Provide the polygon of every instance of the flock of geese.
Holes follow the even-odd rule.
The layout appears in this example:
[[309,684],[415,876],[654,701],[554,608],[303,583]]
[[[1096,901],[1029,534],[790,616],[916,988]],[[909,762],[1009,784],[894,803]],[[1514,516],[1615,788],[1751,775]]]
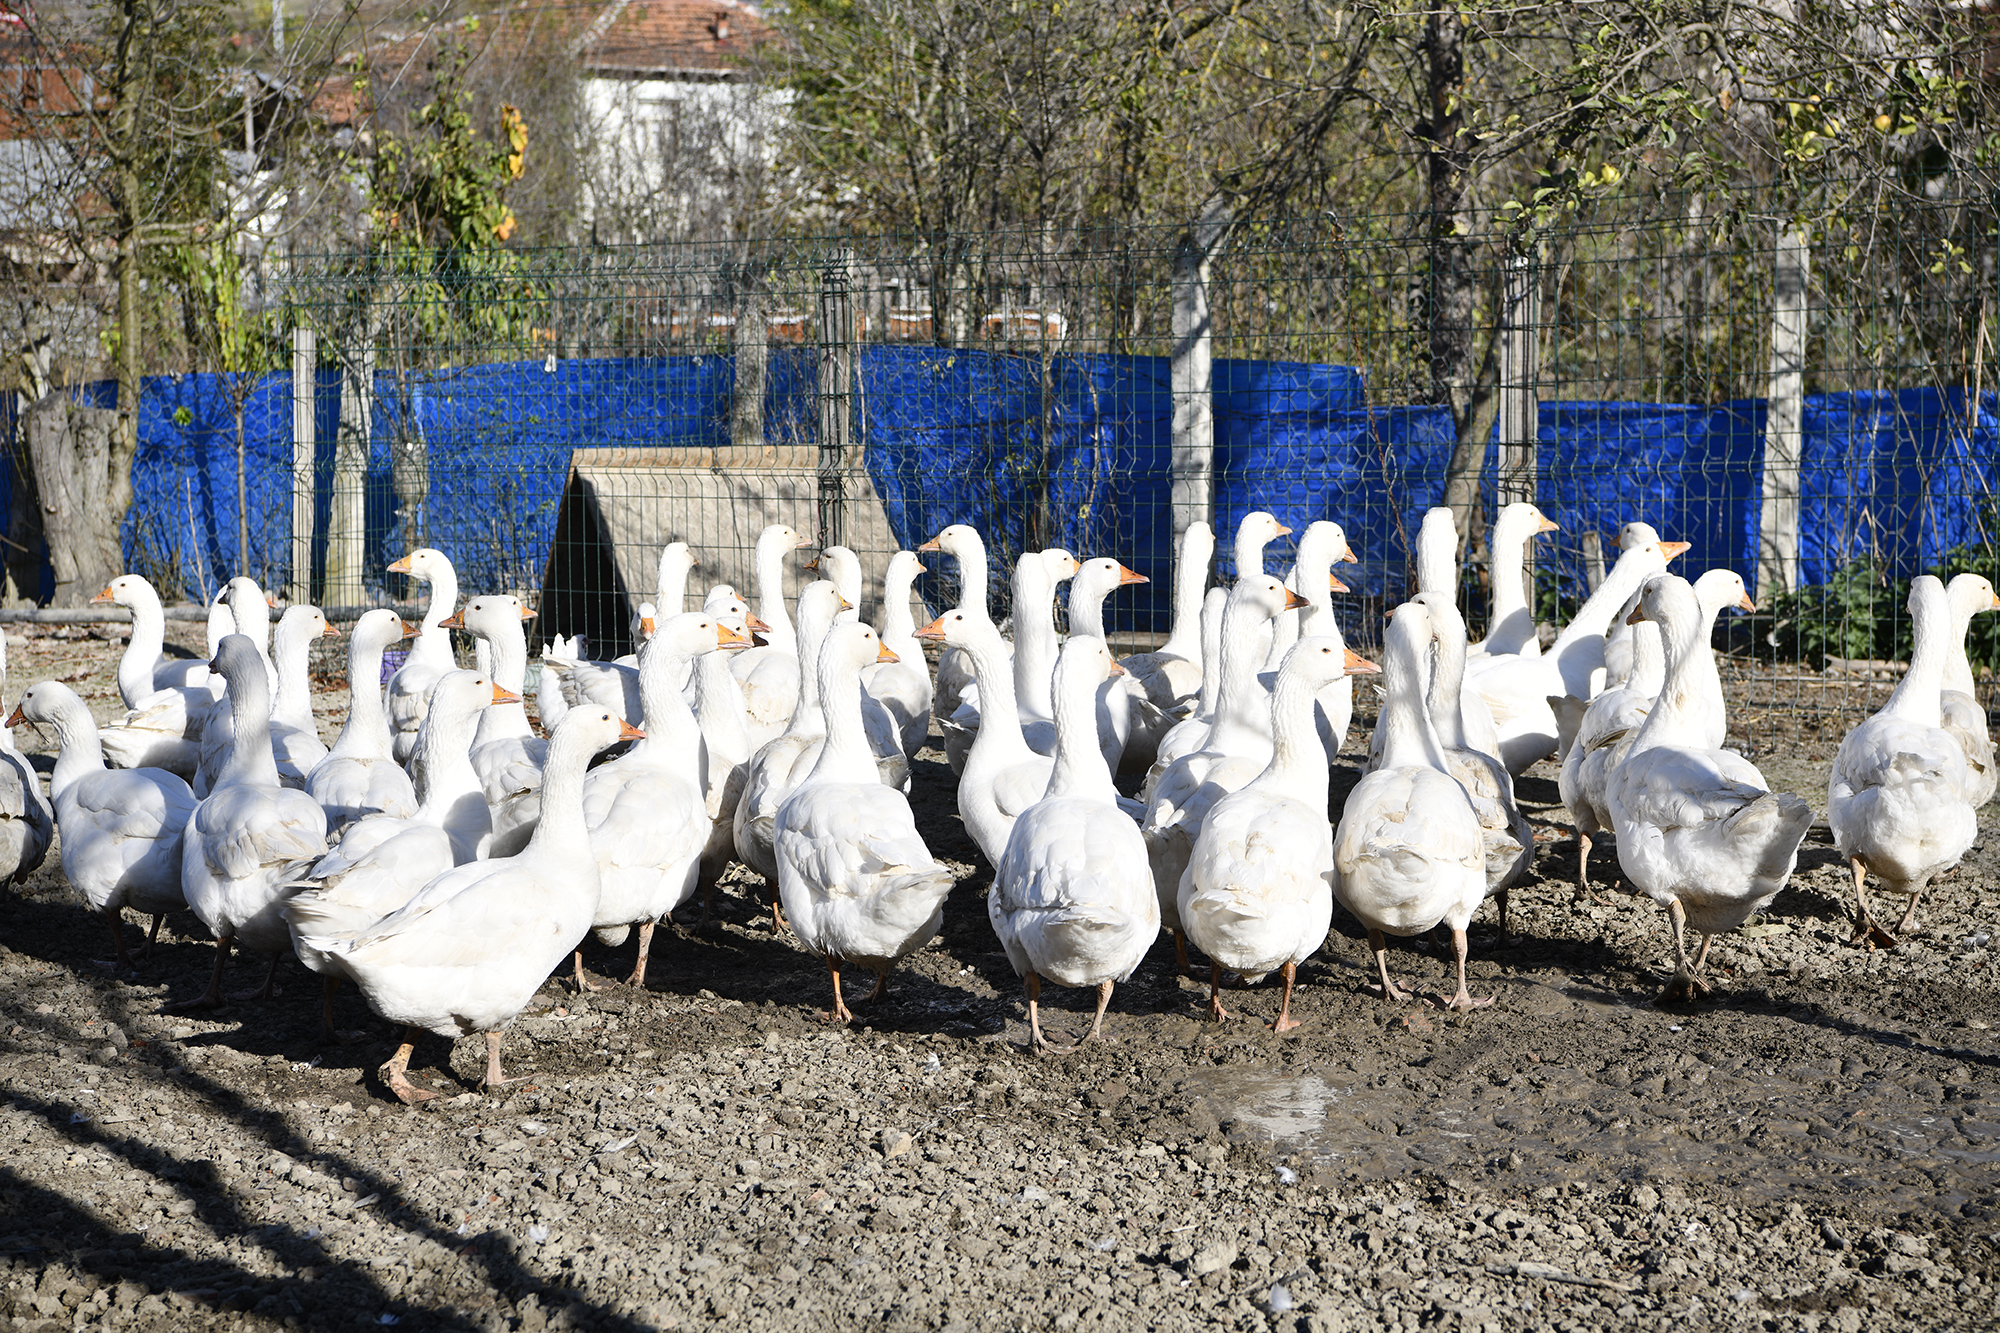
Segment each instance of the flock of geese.
[[[806,539],[774,524],[757,541],[755,607],[724,585],[684,612],[695,557],[684,542],[665,547],[635,657],[592,663],[560,639],[542,648],[538,735],[525,708],[530,610],[512,595],[461,597],[450,559],[426,547],[391,565],[430,587],[420,627],[383,608],[355,620],[348,639],[349,716],[331,748],[315,727],[307,663],[313,639],[338,633],[316,607],[275,608],[251,579],[230,580],[211,608],[206,661],[163,660],[163,608],[144,578],[120,576],[95,599],[129,608],[133,629],[117,673],[127,716],[104,727],[64,683],[33,684],[6,721],[50,727],[59,745],[48,790],[0,730],[0,873],[25,879],[58,838],[63,874],[109,923],[118,966],[129,966],[122,914],[192,910],[216,939],[215,969],[199,1005],[217,1005],[232,946],[272,958],[294,954],[332,988],[347,981],[404,1035],[382,1078],[406,1102],[431,1097],[406,1071],[418,1034],[485,1035],[488,1085],[504,1084],[500,1032],[568,959],[582,988],[581,939],[639,940],[629,984],[643,984],[653,927],[740,861],[772,887],[771,917],[830,969],[833,1019],[850,1020],[842,972],[887,973],[936,934],[954,877],[927,849],[908,802],[912,757],[938,727],[964,825],[994,870],[987,914],[1025,989],[1032,1045],[1047,1050],[1038,1007],[1041,982],[1096,990],[1095,1038],[1113,990],[1169,930],[1179,968],[1209,982],[1209,1012],[1223,1020],[1222,986],[1283,978],[1276,1029],[1287,1030],[1294,972],[1326,939],[1336,901],[1366,929],[1382,998],[1406,998],[1387,966],[1385,938],[1449,929],[1457,962],[1449,1009],[1481,1007],[1466,987],[1467,926],[1490,895],[1505,933],[1508,891],[1532,869],[1536,838],[1514,799],[1514,778],[1552,756],[1577,837],[1579,896],[1593,842],[1611,834],[1626,881],[1666,909],[1676,966],[1662,999],[1698,996],[1709,942],[1767,905],[1786,883],[1815,812],[1731,750],[1711,631],[1724,609],[1753,607],[1739,575],[1716,569],[1689,583],[1667,571],[1687,546],[1628,523],[1615,565],[1546,647],[1526,595],[1523,560],[1550,520],[1517,502],[1493,523],[1488,635],[1468,643],[1451,511],[1430,510],[1417,537],[1416,594],[1389,614],[1379,668],[1346,648],[1331,600],[1353,551],[1338,523],[1312,522],[1283,578],[1264,572],[1264,547],[1290,530],[1258,511],[1236,530],[1234,584],[1209,588],[1215,535],[1195,522],[1178,549],[1172,635],[1160,649],[1115,660],[1102,630],[1105,599],[1143,578],[1111,559],[1032,550],[1013,564],[1011,640],[991,618],[987,548],[975,529],[957,524],[888,563],[880,630],[861,622],[862,564],[843,546],[823,549],[793,606],[783,596],[786,563]],[[1914,580],[1912,662],[1886,705],[1845,737],[1832,770],[1827,822],[1854,875],[1856,942],[1894,945],[1867,905],[1867,877],[1908,898],[1906,931],[1924,887],[1968,850],[1997,771],[1964,646],[1972,616],[2000,605],[1982,577]],[[1351,726],[1354,678],[1378,673],[1384,696],[1360,781],[1330,817],[1330,777]],[[911,587],[928,552],[957,561],[962,602],[918,629]],[[459,668],[451,631],[474,636],[476,668]],[[388,650],[414,635],[407,657],[379,689]],[[1067,637],[1057,633],[1055,595],[1068,582]]]

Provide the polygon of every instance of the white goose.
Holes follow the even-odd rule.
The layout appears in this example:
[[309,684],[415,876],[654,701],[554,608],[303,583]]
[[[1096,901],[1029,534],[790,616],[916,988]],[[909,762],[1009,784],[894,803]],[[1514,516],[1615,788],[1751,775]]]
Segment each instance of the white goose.
[[1528,599],[1525,578],[1525,562],[1528,549],[1536,535],[1562,531],[1532,503],[1519,501],[1503,506],[1491,530],[1489,582],[1490,606],[1486,638],[1468,648],[1469,658],[1506,655],[1539,656],[1541,651],[1532,607]]
[[[1160,903],[1162,925],[1175,936],[1177,967],[1187,968],[1184,930],[1178,914],[1178,888],[1204,819],[1215,801],[1253,781],[1267,765],[1274,750],[1268,696],[1256,678],[1262,652],[1261,628],[1280,612],[1306,605],[1276,578],[1260,575],[1238,580],[1231,591],[1222,629],[1220,660],[1221,683],[1214,726],[1200,748],[1152,770],[1141,796],[1145,811],[1141,825]],[[1160,759],[1168,758],[1163,744]]]
[[410,777],[393,757],[393,737],[380,683],[384,650],[415,632],[395,611],[384,608],[366,611],[350,630],[348,673],[350,701],[348,717],[334,745],[308,775],[305,789],[326,809],[330,833],[370,814],[386,814],[400,819],[415,814],[418,802]]
[[873,665],[863,671],[862,686],[896,724],[901,752],[913,759],[928,739],[933,688],[921,646],[914,637],[916,627],[910,604],[914,580],[925,569],[914,552],[898,551],[890,558],[885,577],[880,633],[883,642],[898,657],[898,662]]
[[1466,986],[1467,926],[1486,893],[1485,849],[1477,812],[1463,787],[1452,776],[1424,703],[1427,687],[1426,659],[1434,633],[1426,606],[1412,601],[1394,609],[1385,635],[1383,673],[1388,685],[1383,766],[1363,777],[1349,795],[1334,840],[1335,896],[1366,929],[1384,1000],[1407,998],[1387,974],[1385,934],[1414,937],[1444,922],[1452,929],[1458,988],[1441,1006],[1460,1011],[1493,1003],[1491,996],[1475,1001]]
[[1312,631],[1305,628],[1306,622],[1330,614],[1330,592],[1347,590],[1347,586],[1331,573],[1335,562],[1359,563],[1340,524],[1327,520],[1316,520],[1309,525],[1296,544],[1293,569],[1285,576],[1286,588],[1307,598],[1310,607],[1281,615],[1273,623],[1272,643],[1262,668],[1275,674],[1293,645]]
[[807,539],[785,524],[768,525],[760,534],[755,549],[755,612],[767,627],[758,633],[763,643],[730,656],[729,665],[742,690],[753,744],[760,747],[783,732],[795,710],[803,685],[798,638],[785,601],[785,559],[790,552],[808,545]]
[[181,699],[184,711],[202,712],[216,697],[209,687],[205,661],[163,660],[165,617],[161,600],[151,583],[139,575],[125,574],[114,579],[90,601],[92,605],[113,604],[124,606],[132,612],[132,628],[126,649],[122,655],[117,677],[120,694],[128,710],[135,710],[165,694]]
[[542,668],[539,672],[535,696],[539,720],[544,731],[552,732],[569,706],[564,694],[560,670],[562,664],[581,660],[583,649],[583,636],[579,634],[566,637],[558,636],[544,642],[541,651]]
[[1288,1014],[1297,966],[1323,944],[1331,922],[1334,866],[1331,829],[1326,816],[1330,778],[1322,747],[1311,741],[1316,696],[1331,682],[1349,673],[1376,669],[1336,640],[1309,636],[1298,640],[1281,665],[1271,703],[1274,747],[1270,763],[1250,784],[1216,802],[1203,823],[1177,888],[1177,914],[1190,940],[1211,959],[1210,1014],[1218,1021],[1228,1016],[1220,1001],[1221,970],[1231,967],[1253,984],[1274,970],[1283,976],[1283,993],[1273,1029],[1282,1032],[1299,1025]]
[[[374,814],[347,826],[336,843],[304,876],[309,886],[286,902],[283,910],[296,947],[300,936],[327,937],[361,930],[406,904],[426,883],[450,868],[476,860],[491,831],[490,813],[468,754],[480,711],[513,698],[476,671],[450,671],[434,685],[417,741],[425,783],[417,810],[408,817]],[[315,973],[329,971],[319,953],[301,946],[300,959]]]
[[1425,704],[1450,775],[1463,787],[1479,819],[1484,847],[1487,892],[1495,897],[1500,934],[1506,935],[1510,889],[1525,877],[1534,864],[1535,844],[1532,826],[1518,806],[1512,777],[1494,754],[1470,743],[1466,719],[1467,701],[1463,685],[1467,653],[1465,624],[1454,603],[1439,594],[1420,593],[1413,600],[1426,608],[1434,634],[1433,667]]
[[1944,585],[1932,575],[1913,579],[1908,604],[1913,623],[1913,651],[1906,673],[1881,710],[1852,729],[1838,748],[1829,783],[1828,823],[1839,851],[1852,870],[1856,906],[1855,943],[1893,947],[1897,940],[1872,920],[1865,893],[1867,875],[1874,874],[1888,891],[1908,895],[1908,905],[1895,931],[1903,934],[1913,926],[1918,899],[1933,878],[1958,864],[1977,836],[1976,811],[1967,791],[1968,771],[1964,748],[1942,726],[1941,689],[1950,650],[1954,611]]
[[1944,729],[1956,739],[1966,756],[1968,768],[1967,797],[1976,810],[1991,800],[2000,781],[2000,768],[1988,730],[1986,710],[1980,703],[1965,643],[1974,615],[2000,608],[2000,598],[1989,581],[1974,573],[1960,573],[1946,586],[1952,613],[1942,687],[1941,706]]
[[305,792],[281,786],[270,738],[270,698],[267,670],[253,643],[243,635],[227,636],[210,668],[224,676],[233,706],[233,750],[212,791],[199,802],[187,824],[182,853],[182,887],[189,906],[217,938],[216,967],[197,1008],[222,1004],[221,981],[232,944],[273,956],[262,994],[269,996],[281,956],[291,949],[290,937],[280,910],[300,871],[326,852],[326,821],[322,807]]
[[1122,658],[1120,666],[1156,706],[1174,718],[1184,718],[1194,709],[1202,687],[1204,663],[1201,628],[1201,612],[1216,540],[1211,525],[1196,519],[1183,533],[1175,564],[1173,618],[1169,639],[1159,649]]
[[1098,747],[1097,705],[1099,684],[1120,672],[1101,637],[1074,634],[1061,650],[1054,681],[1058,745],[1047,792],[1014,821],[987,898],[988,915],[1010,963],[1025,982],[1031,1045],[1038,1053],[1048,1048],[1039,1020],[1040,983],[1043,977],[1065,986],[1097,988],[1097,1007],[1092,1026],[1077,1045],[1101,1037],[1103,1019],[1115,983],[1128,979],[1159,934],[1158,904],[1146,866],[1142,835],[1118,810],[1111,773]]
[[860,606],[863,598],[864,574],[859,558],[852,549],[838,544],[822,548],[820,555],[805,565],[805,570],[833,583],[846,606],[837,614],[836,623],[854,623],[861,618]]
[[415,749],[417,734],[432,686],[444,673],[457,668],[449,631],[443,623],[455,613],[458,596],[458,580],[451,560],[435,548],[419,548],[389,565],[388,572],[408,574],[429,585],[430,595],[420,630],[405,662],[388,683],[386,703],[394,735],[393,750],[397,762],[407,765]]
[[271,739],[281,779],[287,785],[305,791],[310,773],[330,752],[320,738],[312,708],[313,695],[310,678],[310,652],[313,639],[340,636],[318,607],[300,605],[286,609],[273,635],[272,659],[275,675],[275,690],[271,711]]
[[1564,756],[1558,779],[1559,792],[1569,814],[1578,845],[1578,858],[1575,900],[1589,896],[1587,866],[1594,839],[1612,826],[1605,792],[1612,773],[1628,754],[1639,729],[1665,682],[1665,654],[1658,624],[1647,619],[1632,626],[1628,675],[1624,684],[1608,689],[1590,701],[1582,713],[1575,740]]
[[918,833],[906,796],[880,782],[862,725],[859,684],[860,669],[886,655],[874,631],[863,624],[835,625],[828,634],[816,668],[826,721],[826,737],[814,769],[778,809],[773,847],[780,895],[793,929],[805,947],[826,960],[833,980],[832,1019],[843,1023],[853,1018],[840,993],[840,972],[845,965],[873,971],[878,979],[872,999],[884,994],[887,974],[897,961],[929,942],[941,923],[942,905],[954,882],[951,872],[933,859]]
[[[60,746],[50,782],[55,824],[61,828],[60,855],[65,878],[109,924],[118,968],[132,966],[123,938],[122,915],[125,908],[153,915],[155,934],[162,916],[187,906],[181,887],[182,833],[196,803],[186,783],[179,776],[158,768],[107,770],[89,708],[65,685],[48,680],[30,687],[6,722],[8,729],[25,721],[54,726]],[[36,866],[48,849],[53,823],[32,773],[29,788],[5,793],[7,806],[21,806],[4,821],[11,840],[18,840],[26,868],[30,853]],[[11,763],[1,773],[18,774]],[[10,738],[4,753],[14,756]]]
[[[957,783],[956,798],[961,820],[990,865],[998,865],[1017,817],[1045,795],[1056,762],[1053,757],[1036,754],[1025,741],[1014,701],[1012,677],[1004,645],[995,626],[959,610],[952,609],[918,632],[916,637],[944,644],[970,665],[980,698],[989,702],[995,714],[978,728]],[[1137,803],[1119,795],[1115,802],[1135,822],[1143,810]]]
[[[645,737],[619,758],[588,771],[582,787],[585,821],[598,871],[601,895],[591,924],[606,944],[621,943],[630,926],[639,926],[636,963],[625,984],[643,988],[655,924],[693,896],[698,883],[699,864],[713,828],[699,769],[687,760],[703,748],[700,728],[677,683],[699,656],[727,647],[747,648],[748,640],[705,613],[684,613],[667,618],[641,649],[639,667],[645,710]],[[584,976],[580,951],[573,958],[578,990],[596,989]]]
[[1586,600],[1546,654],[1535,658],[1518,655],[1488,656],[1472,666],[1469,685],[1488,706],[1498,729],[1501,759],[1517,778],[1530,764],[1555,752],[1559,742],[1558,725],[1548,697],[1567,695],[1586,701],[1595,696],[1604,664],[1605,631],[1614,615],[1648,578],[1665,571],[1668,561],[1689,549],[1686,542],[1659,542],[1625,551],[1596,591]]
[[486,594],[469,600],[461,611],[441,622],[441,628],[466,630],[488,645],[491,656],[490,680],[510,697],[510,701],[492,705],[481,713],[470,755],[492,814],[493,836],[484,854],[497,857],[513,856],[525,846],[540,815],[541,774],[549,743],[534,734],[523,703],[527,656],[525,623],[536,614],[513,595]]
[[[1610,689],[1625,683],[1632,670],[1632,654],[1631,637],[1635,626],[1630,619],[1630,613],[1637,605],[1638,592],[1636,588],[1616,615],[1607,631],[1604,652],[1605,678],[1603,688]],[[1628,521],[1622,525],[1614,540],[1615,548],[1622,552],[1657,543],[1661,540],[1656,530],[1649,524],[1638,521]]]
[[[712,828],[701,858],[700,875],[703,891],[702,925],[706,926],[715,886],[735,856],[734,817],[745,786],[753,750],[739,686],[729,669],[729,653],[706,653],[695,659],[690,686],[690,700],[702,737],[700,779]],[[703,611],[746,641],[761,623],[728,585],[717,585],[708,595]]]
[[[813,771],[826,728],[824,701],[819,697],[820,673],[812,672],[805,679],[792,716],[784,733],[758,749],[750,761],[733,818],[733,836],[737,859],[764,877],[774,894],[773,932],[783,928],[782,908],[776,896],[778,867],[773,850],[777,813],[784,800]],[[798,607],[797,643],[806,660],[815,660],[840,608],[841,597],[830,582],[818,579],[801,591]]]
[[[1148,699],[1145,690],[1121,671],[1100,684],[1098,712],[1099,732],[1108,761],[1115,759],[1116,771],[1144,775],[1156,758],[1160,740],[1174,723],[1172,718]],[[1083,562],[1072,582],[1069,603],[1069,627],[1071,638],[1080,635],[1106,641],[1102,612],[1103,601],[1115,589],[1149,582],[1145,577],[1107,556]]]
[[[0,881],[22,883],[43,864],[56,828],[49,800],[44,798],[38,776],[25,757],[16,749],[10,726],[0,727]],[[4,633],[0,633],[0,697],[4,697],[7,672]]]
[[[1666,656],[1666,681],[1624,760],[1612,773],[1606,792],[1622,870],[1635,887],[1666,908],[1674,941],[1676,970],[1661,1000],[1687,999],[1708,989],[1698,978],[1711,936],[1740,925],[1784,888],[1813,817],[1810,805],[1792,794],[1772,794],[1759,771],[1740,755],[1704,744],[1726,709],[1710,646],[1702,634],[1703,613],[1692,586],[1678,577],[1656,577],[1649,582],[1633,615],[1659,623]],[[1690,966],[1683,933],[1689,925],[1704,936],[1700,953]]]
[[406,1074],[418,1032],[428,1031],[449,1037],[478,1032],[486,1039],[485,1087],[507,1084],[501,1061],[502,1031],[589,930],[600,889],[583,817],[583,773],[592,755],[636,731],[607,709],[572,709],[551,739],[543,784],[543,814],[528,844],[520,855],[459,866],[436,877],[404,906],[360,932],[338,935],[302,935],[301,944],[322,954],[332,973],[355,982],[376,1014],[405,1026],[403,1044],[379,1072],[392,1093],[408,1104],[436,1095],[411,1083]]
[[[956,609],[970,619],[992,623],[989,604],[989,559],[985,544],[977,531],[968,524],[952,524],[916,549],[919,555],[933,551],[950,555],[958,562],[959,598]],[[933,708],[949,764],[955,773],[961,770],[972,739],[969,733],[955,737],[951,725],[952,716],[962,703],[971,702],[977,710],[977,699],[967,699],[967,690],[974,684],[970,665],[958,654],[949,651],[940,658],[935,677]]]

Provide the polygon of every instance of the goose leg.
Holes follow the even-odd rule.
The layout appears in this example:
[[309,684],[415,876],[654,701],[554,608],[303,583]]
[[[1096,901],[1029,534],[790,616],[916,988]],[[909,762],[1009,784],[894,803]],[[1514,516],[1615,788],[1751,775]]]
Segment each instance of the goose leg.
[[829,1017],[834,1022],[844,1023],[853,1022],[853,1015],[843,1001],[841,991],[840,960],[829,955],[827,961],[832,980],[833,996],[833,1004]]
[[408,1067],[420,1029],[406,1026],[402,1034],[403,1040],[392,1057],[379,1068],[378,1073],[387,1087],[403,1104],[410,1105],[435,1098],[438,1094],[415,1085],[407,1077]]
[[775,935],[787,929],[788,925],[783,914],[780,894],[777,887],[774,883],[771,887],[771,900],[772,922],[770,933]]
[[1050,1048],[1039,1024],[1039,1010],[1040,976],[1031,969],[1024,977],[1031,1049],[1038,1054],[1046,1053]]
[[643,988],[652,938],[656,926],[652,920],[640,924],[638,932],[638,949],[634,969],[626,980],[626,985]]
[[1509,936],[1508,915],[1511,889],[1503,885],[1495,894],[1498,916],[1498,933],[1501,940],[1506,940]]
[[107,914],[107,918],[114,946],[114,954],[115,962],[111,965],[118,971],[130,971],[133,967],[133,962],[126,948],[123,931],[123,909],[114,909]]
[[322,1035],[327,1041],[338,1044],[348,1044],[354,1039],[343,1034],[337,1029],[334,1022],[333,1009],[334,998],[340,986],[340,980],[337,976],[327,975],[323,977],[322,996]]
[[1895,929],[1895,934],[1900,936],[1909,932],[1916,925],[1916,908],[1921,895],[1920,891],[1910,894],[1908,904]]
[[1098,1002],[1092,1026],[1083,1038],[1079,1039],[1078,1045],[1103,1039],[1102,1028],[1103,1021],[1113,990],[1114,984],[1110,979],[1100,983],[1098,990]]
[[1382,931],[1371,928],[1368,933],[1369,947],[1378,971],[1379,985],[1363,987],[1370,993],[1389,1001],[1399,1001],[1409,998],[1409,994],[1395,985],[1389,975],[1386,963],[1386,941]]
[[1850,864],[1854,885],[1856,908],[1855,932],[1848,943],[1855,945],[1864,945],[1871,949],[1876,947],[1895,948],[1898,942],[1895,937],[1880,927],[1872,918],[1865,895],[1866,869],[1860,858],[1851,858]]
[[505,1076],[502,1070],[501,1055],[503,1036],[500,1030],[492,1029],[484,1032],[487,1060],[483,1086],[488,1090],[523,1081],[525,1075]]
[[1209,1017],[1213,1021],[1219,1022],[1231,1017],[1220,1001],[1219,992],[1221,988],[1222,969],[1219,963],[1211,961],[1208,979],[1210,983]]
[[196,1009],[207,1009],[220,1008],[224,1002],[221,985],[233,938],[228,936],[217,938],[214,969],[207,990],[188,1007]]
[[1587,865],[1592,843],[1590,835],[1577,826],[1575,830],[1578,852],[1576,887],[1572,903],[1580,903],[1595,897],[1588,884]]
[[1299,1022],[1289,1016],[1289,1005],[1295,981],[1296,962],[1287,962],[1281,970],[1283,985],[1280,1010],[1276,1018],[1270,1025],[1273,1031],[1281,1033],[1300,1026]]
[[141,957],[145,960],[149,960],[154,949],[161,926],[165,918],[165,913],[157,913],[152,915],[152,922],[146,945]]
[[1452,1011],[1468,1011],[1489,1006],[1495,1003],[1495,997],[1490,995],[1476,1000],[1471,997],[1468,990],[1465,970],[1469,947],[1466,931],[1460,926],[1452,929],[1452,935],[1456,964],[1457,987],[1455,992],[1449,1000],[1439,1002],[1440,1008]]
[[587,980],[584,971],[580,946],[573,954],[573,963],[574,983],[578,994],[595,992],[604,988],[597,985]]
[[1707,993],[1710,988],[1695,977],[1685,949],[1685,909],[1676,897],[1667,906],[1677,965],[1673,977],[1657,998],[1656,1003],[1682,1002],[1694,1000]]
[[257,991],[246,993],[239,998],[262,1000],[273,999],[277,994],[275,979],[284,955],[280,953],[273,955],[262,986]]
[[1174,935],[1176,954],[1176,969],[1179,974],[1198,981],[1208,979],[1202,971],[1191,964],[1189,959],[1185,931],[1176,928]]
[[871,1002],[887,999],[887,980],[888,970],[884,969],[876,974],[876,984],[866,999]]

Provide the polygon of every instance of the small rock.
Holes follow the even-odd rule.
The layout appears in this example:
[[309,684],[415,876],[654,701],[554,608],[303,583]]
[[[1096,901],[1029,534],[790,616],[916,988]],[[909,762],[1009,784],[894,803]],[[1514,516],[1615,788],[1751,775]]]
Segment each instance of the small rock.
[[1239,1254],[1237,1243],[1225,1240],[1215,1242],[1196,1252],[1190,1259],[1188,1265],[1190,1274],[1200,1277],[1226,1269],[1235,1262]]
[[880,1149],[885,1159],[891,1159],[910,1152],[914,1146],[914,1137],[908,1133],[900,1130],[884,1130],[880,1136]]

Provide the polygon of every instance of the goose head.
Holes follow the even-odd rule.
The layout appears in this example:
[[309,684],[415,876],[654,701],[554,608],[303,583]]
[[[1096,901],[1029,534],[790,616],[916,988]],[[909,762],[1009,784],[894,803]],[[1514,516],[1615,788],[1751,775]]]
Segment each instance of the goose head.
[[1053,587],[1073,577],[1079,572],[1081,565],[1072,553],[1062,548],[1046,548],[1039,553]]
[[1496,521],[1495,536],[1526,541],[1537,535],[1561,531],[1560,526],[1545,516],[1537,506],[1529,502],[1517,501],[1503,507]]
[[451,561],[440,551],[434,548],[423,547],[409,553],[387,566],[387,572],[408,574],[426,583],[437,583],[441,577],[456,577]]
[[137,575],[125,574],[111,580],[102,591],[90,599],[91,604],[114,604],[134,608],[145,605],[159,606],[159,598],[157,593],[146,579]]
[[1361,657],[1338,640],[1327,636],[1309,636],[1300,639],[1287,653],[1280,667],[1280,676],[1300,680],[1314,692],[1346,676],[1377,673],[1379,669],[1375,664]]
[[1978,574],[1967,572],[1954,576],[1946,587],[1947,595],[1955,615],[1968,621],[1975,614],[2000,609],[2000,597],[1989,580]]
[[534,618],[535,612],[525,606],[518,597],[505,594],[487,594],[472,599],[454,614],[439,623],[442,628],[466,630],[489,642],[508,632],[521,633],[521,624]]
[[378,608],[364,613],[355,621],[350,631],[352,646],[358,650],[380,650],[411,636],[416,632],[416,628],[403,621],[395,611],[385,608]]
[[941,552],[962,559],[969,553],[984,553],[984,543],[977,530],[967,524],[960,523],[946,526],[935,537],[916,548],[920,552]]
[[1659,543],[1661,539],[1657,531],[1652,525],[1639,521],[1628,521],[1621,526],[1616,536],[1617,545],[1621,551],[1628,551]]
[[218,600],[228,607],[237,633],[246,634],[268,633],[272,604],[258,584],[248,577],[239,576],[229,580],[218,595]]
[[1747,612],[1755,612],[1757,608],[1741,576],[1734,571],[1726,569],[1714,569],[1703,574],[1693,584],[1699,602],[1705,612],[1718,612],[1723,609],[1734,608]]

